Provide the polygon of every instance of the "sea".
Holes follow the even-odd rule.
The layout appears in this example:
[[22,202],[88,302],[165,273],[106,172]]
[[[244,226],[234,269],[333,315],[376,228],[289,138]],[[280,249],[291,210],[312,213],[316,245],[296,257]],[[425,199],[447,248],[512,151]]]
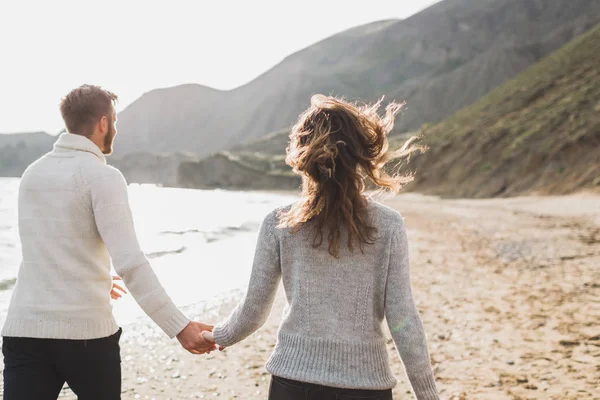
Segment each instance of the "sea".
[[[297,198],[293,195],[253,192],[214,190],[199,190],[158,187],[154,185],[131,185],[128,190],[137,233],[141,246],[162,284],[176,304],[186,310],[204,310],[244,294],[249,279],[258,229],[263,218],[273,209],[294,202]],[[15,284],[21,257],[17,220],[17,199],[19,178],[0,178],[0,326],[4,323],[11,295]],[[147,318],[130,294],[117,301],[113,301],[113,311],[118,323],[122,325],[137,322],[144,322]]]

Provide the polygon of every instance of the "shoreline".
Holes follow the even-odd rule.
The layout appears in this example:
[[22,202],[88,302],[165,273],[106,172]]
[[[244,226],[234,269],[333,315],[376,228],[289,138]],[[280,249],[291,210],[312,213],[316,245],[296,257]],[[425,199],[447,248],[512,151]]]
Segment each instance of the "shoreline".
[[[442,398],[455,400],[480,399],[597,399],[596,388],[600,375],[600,323],[600,293],[600,197],[594,193],[559,196],[541,196],[476,200],[446,199],[410,193],[379,200],[402,212],[407,224],[411,255],[411,278],[414,294],[426,331],[436,382]],[[277,330],[286,300],[280,287],[273,310],[264,326],[245,341],[222,352],[215,352],[207,356],[193,356],[182,349],[176,340],[170,340],[155,326],[143,321],[125,325],[122,340],[123,399],[266,399],[270,376],[263,367],[275,344]],[[186,308],[190,316],[207,323],[218,323],[235,306],[237,299],[232,298],[209,309],[199,305]],[[392,370],[399,380],[394,392],[395,399],[414,399],[392,341],[388,339],[388,349]],[[74,394],[64,390],[60,398],[75,399]]]

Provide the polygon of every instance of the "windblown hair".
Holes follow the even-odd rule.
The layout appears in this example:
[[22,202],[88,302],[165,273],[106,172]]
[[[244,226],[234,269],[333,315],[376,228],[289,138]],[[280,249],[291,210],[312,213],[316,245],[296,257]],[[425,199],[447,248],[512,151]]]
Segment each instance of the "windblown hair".
[[98,86],[85,84],[70,91],[60,102],[60,110],[68,132],[81,135],[88,137],[92,135],[95,122],[96,124],[101,117],[106,116],[111,120],[112,116],[111,112],[118,99],[117,95]]
[[310,221],[314,229],[313,247],[322,246],[325,234],[328,239],[328,252],[338,258],[343,227],[348,231],[347,245],[352,251],[357,243],[362,253],[366,244],[372,244],[377,230],[370,222],[367,207],[368,203],[364,193],[367,179],[382,189],[396,192],[413,179],[411,175],[403,175],[391,172],[385,167],[389,161],[407,158],[411,153],[421,148],[413,145],[417,138],[412,138],[398,151],[389,151],[388,134],[393,128],[395,117],[404,104],[390,103],[385,109],[385,115],[380,115],[381,100],[371,105],[360,106],[333,97],[314,95],[311,100],[311,106],[301,115],[291,131],[286,163],[292,167],[294,172],[302,176],[302,198],[290,210],[280,213],[280,227],[288,227],[293,234]]

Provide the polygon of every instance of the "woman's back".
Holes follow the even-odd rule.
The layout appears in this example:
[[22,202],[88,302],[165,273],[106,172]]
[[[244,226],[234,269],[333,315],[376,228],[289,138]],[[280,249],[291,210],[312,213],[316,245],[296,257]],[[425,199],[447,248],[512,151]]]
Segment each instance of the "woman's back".
[[[389,367],[386,340],[382,330],[382,320],[386,319],[410,380],[418,399],[438,399],[423,327],[411,293],[407,237],[400,213],[364,197],[365,179],[370,179],[376,185],[396,192],[411,177],[390,174],[384,167],[390,159],[411,153],[410,140],[400,152],[389,153],[387,137],[400,106],[393,103],[388,106],[384,118],[377,113],[378,105],[359,107],[331,97],[313,96],[311,107],[302,115],[292,130],[286,161],[302,178],[302,195],[299,201],[287,208],[274,211],[266,217],[260,229],[251,278],[246,296],[226,322],[215,327],[214,338],[220,346],[229,346],[243,339],[260,327],[268,316],[281,279],[284,286],[288,303],[273,354],[267,364],[267,370],[277,377],[330,389],[341,388],[378,391],[389,399],[396,380]],[[281,396],[272,391],[271,399]]]
[[[377,231],[373,243],[365,246],[362,252],[357,249],[351,250],[345,246],[341,248],[338,257],[332,257],[326,246],[311,247],[313,232],[309,223],[296,233],[290,233],[285,229],[275,229],[280,248],[282,279],[289,306],[282,323],[281,332],[301,334],[306,337],[356,342],[365,341],[369,342],[382,337],[381,323],[384,317],[385,293],[392,235],[403,229],[403,223],[399,213],[373,201],[369,201],[369,216]],[[342,243],[346,242],[347,232],[342,231]]]
[[[399,285],[388,285],[388,268],[405,258],[402,254],[407,252],[405,245],[391,249],[398,244],[394,237],[404,232],[402,217],[397,212],[371,200],[368,206],[370,222],[377,230],[372,244],[365,245],[362,251],[342,246],[337,257],[333,257],[325,246],[313,248],[311,239],[313,234],[310,223],[294,234],[282,229],[276,229],[276,237],[279,241],[282,278],[289,307],[284,315],[274,354],[267,364],[267,369],[276,376],[336,387],[378,390],[391,388],[397,383],[389,368],[386,341],[382,329],[382,322],[385,316],[386,297],[403,297],[402,291],[391,291]],[[413,315],[412,322],[421,324],[415,317],[411,298],[406,300],[407,316]],[[429,368],[427,347],[421,349],[424,365]],[[341,242],[346,243],[347,232],[342,230]],[[391,260],[392,249],[396,256],[401,255],[401,260]],[[406,280],[404,290],[410,292],[410,282]]]
[[358,249],[341,248],[338,257],[333,257],[325,246],[313,247],[309,239],[313,233],[310,222],[294,233],[278,226],[280,210],[269,213],[261,226],[249,288],[244,299],[225,323],[214,328],[214,336],[217,343],[223,346],[230,346],[242,340],[261,326],[268,316],[281,278],[288,302],[278,335],[278,342],[267,364],[267,370],[275,376],[311,383],[341,388],[379,390],[393,388],[397,382],[389,367],[386,343],[381,324],[385,316],[415,392],[424,394],[422,398],[437,398],[423,327],[411,295],[406,234],[400,214],[371,200],[368,204],[369,215],[377,231],[373,243],[365,246],[362,252]]

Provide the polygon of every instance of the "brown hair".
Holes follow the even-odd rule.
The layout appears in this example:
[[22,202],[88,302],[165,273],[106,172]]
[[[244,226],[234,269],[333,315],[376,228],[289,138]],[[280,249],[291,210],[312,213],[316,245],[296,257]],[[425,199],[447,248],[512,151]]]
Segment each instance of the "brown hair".
[[60,106],[60,111],[68,132],[83,135],[89,137],[93,132],[94,124],[103,116],[107,116],[110,120],[112,117],[111,112],[114,105],[118,99],[117,95],[98,86],[85,84],[70,91],[66,96],[61,99]]
[[404,105],[393,102],[387,105],[385,115],[379,115],[381,100],[371,105],[360,106],[332,97],[316,95],[311,98],[311,106],[301,115],[291,131],[286,163],[292,167],[295,173],[302,175],[302,199],[289,210],[280,214],[280,227],[288,227],[294,233],[310,220],[314,222],[315,233],[312,245],[316,248],[322,244],[325,229],[329,240],[328,251],[333,256],[338,258],[342,226],[348,230],[347,246],[352,250],[357,241],[362,253],[364,244],[373,244],[376,228],[370,224],[367,211],[367,200],[363,195],[366,177],[380,188],[396,192],[405,184],[412,180],[412,176],[395,174],[384,169],[389,160],[407,157],[418,148],[412,146],[416,138],[412,138],[398,151],[390,152],[387,135],[392,130],[395,117]]

